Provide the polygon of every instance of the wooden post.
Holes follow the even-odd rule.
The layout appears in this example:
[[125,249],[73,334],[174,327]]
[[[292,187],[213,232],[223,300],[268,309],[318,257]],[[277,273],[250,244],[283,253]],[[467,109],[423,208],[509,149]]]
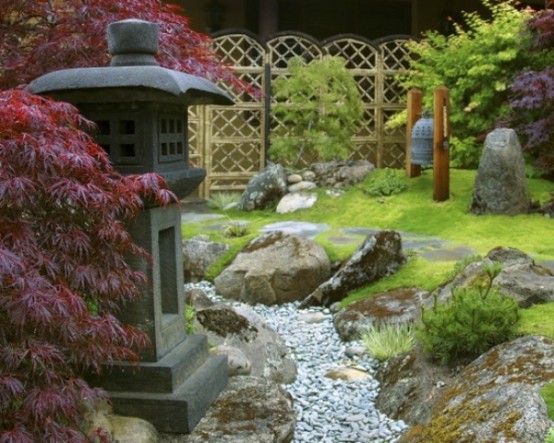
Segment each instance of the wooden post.
[[411,142],[412,128],[421,116],[422,110],[422,92],[418,89],[412,89],[408,91],[407,100],[407,115],[406,138],[406,172],[409,178],[417,177],[421,175],[421,165],[416,165],[411,163],[412,154],[411,153]]
[[433,140],[434,146],[434,179],[433,200],[440,202],[449,199],[449,141],[451,132],[450,127],[450,109],[449,90],[444,86],[439,86],[434,93],[434,136]]

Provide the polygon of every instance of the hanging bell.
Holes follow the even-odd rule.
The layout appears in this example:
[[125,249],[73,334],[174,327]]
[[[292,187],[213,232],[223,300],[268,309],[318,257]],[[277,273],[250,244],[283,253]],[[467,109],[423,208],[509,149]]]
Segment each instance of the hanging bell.
[[427,166],[433,164],[433,120],[430,111],[427,110],[423,112],[422,116],[415,124],[412,129],[411,163],[416,165]]

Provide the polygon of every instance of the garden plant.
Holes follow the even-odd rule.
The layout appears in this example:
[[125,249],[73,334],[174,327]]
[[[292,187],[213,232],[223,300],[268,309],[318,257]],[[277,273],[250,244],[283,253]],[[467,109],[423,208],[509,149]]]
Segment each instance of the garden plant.
[[[421,40],[408,43],[407,48],[411,53],[409,75],[401,82],[405,88],[420,88],[424,95],[424,108],[431,109],[434,89],[442,84],[449,88],[451,103],[451,122],[453,136],[451,140],[451,162],[454,167],[474,168],[478,165],[483,140],[487,132],[493,129],[499,121],[505,121],[510,113],[509,98],[514,77],[531,66],[538,72],[552,64],[552,53],[528,50],[532,44],[532,33],[527,30],[526,24],[533,16],[533,10],[517,8],[517,1],[498,2],[491,0],[481,1],[491,11],[491,19],[484,19],[476,13],[463,13],[464,24],[454,24],[455,33],[448,36],[432,31],[425,33]],[[512,88],[514,92],[522,88],[535,97],[535,104],[542,93],[537,90],[531,92],[530,84],[526,84],[523,77]],[[530,104],[515,100],[511,106],[522,106],[531,111]],[[539,121],[532,125],[538,131]],[[400,117],[397,122],[403,121]]]
[[270,153],[272,160],[282,162],[293,167],[316,161],[346,159],[351,155],[353,147],[351,138],[361,123],[363,113],[361,97],[354,79],[345,66],[345,61],[340,57],[326,56],[319,60],[314,60],[308,63],[300,57],[294,57],[289,62],[289,76],[276,79],[273,85],[273,97],[276,103],[272,106],[272,113],[276,121],[281,122],[272,129]]
[[[113,169],[106,154],[82,128],[90,127],[73,106],[15,90],[0,92],[0,336],[0,442],[89,442],[79,427],[86,401],[92,403],[107,396],[102,390],[90,388],[82,377],[86,371],[98,372],[116,360],[136,361],[140,350],[149,344],[143,332],[120,322],[114,315],[123,304],[138,297],[146,276],[127,265],[129,255],[148,260],[146,253],[135,245],[126,230],[126,225],[138,212],[146,199],[161,205],[174,201],[174,196],[164,188],[163,180],[155,174],[122,177]],[[99,429],[96,437],[106,439],[106,435]]]

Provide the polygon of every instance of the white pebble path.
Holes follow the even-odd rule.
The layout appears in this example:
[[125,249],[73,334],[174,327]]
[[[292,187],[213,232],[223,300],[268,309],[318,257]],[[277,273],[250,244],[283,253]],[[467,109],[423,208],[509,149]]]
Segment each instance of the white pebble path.
[[[395,443],[408,427],[403,421],[392,420],[378,411],[374,404],[379,388],[378,382],[372,376],[378,364],[376,360],[365,354],[361,356],[346,356],[347,347],[340,339],[333,326],[332,315],[328,309],[315,307],[305,310],[297,310],[298,302],[276,306],[256,305],[251,307],[266,320],[267,325],[273,329],[283,338],[298,366],[298,377],[292,385],[282,385],[293,397],[297,420],[294,443]],[[370,377],[354,381],[334,380],[324,377],[329,369],[347,366],[370,372]],[[318,322],[311,322],[312,313],[318,318]],[[360,343],[349,343],[348,348],[357,345]],[[219,301],[231,302],[216,296]]]

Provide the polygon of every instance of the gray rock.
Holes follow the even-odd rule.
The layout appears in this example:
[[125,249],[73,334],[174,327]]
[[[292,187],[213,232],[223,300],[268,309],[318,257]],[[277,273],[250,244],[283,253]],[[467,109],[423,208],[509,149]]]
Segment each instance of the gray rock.
[[420,316],[420,309],[421,301],[430,296],[428,292],[416,289],[399,289],[391,291],[377,294],[372,297],[351,303],[336,314],[334,318],[334,325],[337,332],[343,341],[347,341],[358,340],[360,335],[364,330],[373,325],[410,323],[416,321]]
[[518,138],[513,129],[499,128],[488,134],[476,177],[470,210],[475,214],[507,214],[512,215],[529,212],[531,203],[526,183],[525,164]]
[[435,406],[429,423],[410,430],[401,438],[401,442],[420,443],[432,440],[449,441],[466,441],[484,441],[527,443],[543,443],[547,431],[554,423],[548,418],[546,406],[539,393],[541,387],[554,379],[554,341],[545,337],[525,336],[495,347],[465,367],[454,381],[447,387]]
[[239,376],[230,379],[228,386],[214,403],[206,415],[199,423],[191,434],[179,441],[183,443],[290,443],[293,439],[296,420],[291,398],[289,394],[276,383],[260,378],[248,376]]
[[311,190],[316,188],[318,186],[314,183],[309,181],[302,181],[297,183],[296,183],[288,187],[288,192],[290,193],[301,192]]
[[299,174],[292,174],[287,177],[287,181],[289,184],[293,184],[301,182],[303,179],[301,175]]
[[351,185],[355,184],[361,181],[369,174],[373,172],[375,168],[373,164],[365,160],[359,160],[355,161],[336,161],[319,163],[315,163],[310,167],[315,176],[315,181],[319,186],[326,187],[337,187]]
[[394,231],[381,231],[367,237],[362,244],[354,253],[343,267],[330,279],[323,283],[301,302],[300,308],[304,308],[313,305],[320,305],[329,306],[335,302],[342,300],[351,291],[395,272],[407,261],[402,249],[402,242],[400,234]]
[[249,211],[266,208],[280,199],[287,191],[287,176],[283,166],[276,164],[272,164],[267,166],[264,170],[251,179],[241,197],[238,207],[242,210]]
[[290,355],[288,348],[280,336],[267,326],[262,318],[246,305],[232,307],[224,304],[218,304],[212,307],[198,310],[196,316],[195,331],[207,335],[209,343],[216,347],[223,345],[238,349],[250,364],[250,375],[262,377],[278,382],[287,384],[295,381],[297,372],[296,364]]
[[303,299],[330,276],[330,263],[325,251],[321,246],[310,240],[296,235],[288,235],[278,231],[264,234],[253,240],[237,255],[233,261],[214,281],[217,293],[225,297],[248,303],[279,304]]
[[158,434],[153,425],[146,421],[138,418],[113,415],[110,418],[112,429],[112,441],[119,443],[159,443]]
[[158,443],[158,433],[152,424],[140,418],[120,416],[113,413],[112,406],[105,402],[99,402],[95,405],[85,404],[85,413],[83,421],[81,423],[81,428],[86,435],[90,435],[99,428],[105,431],[110,437],[110,442],[127,443]]
[[275,211],[280,214],[296,212],[298,210],[311,208],[317,200],[317,195],[315,194],[299,192],[293,192],[295,193],[290,193],[284,196],[279,202]]
[[480,279],[485,279],[483,265],[495,261],[502,265],[502,271],[494,281],[494,287],[505,295],[513,298],[522,307],[528,307],[534,304],[554,301],[554,276],[548,268],[535,264],[532,258],[523,252],[514,248],[500,247],[490,250],[483,261],[471,263],[450,282],[437,289],[438,301],[447,300],[451,295],[452,287],[465,287]]
[[183,264],[185,281],[190,282],[195,282],[203,280],[209,267],[213,265],[218,258],[228,250],[229,246],[228,244],[217,242],[212,242],[207,235],[200,235],[188,240],[183,240]]
[[442,395],[447,385],[451,383],[456,373],[450,368],[435,364],[421,348],[419,345],[408,353],[393,357],[379,366],[376,377],[380,384],[379,393],[376,400],[376,406],[381,412],[394,419],[402,420],[411,425],[428,423],[431,417],[434,406]]
[[210,349],[210,355],[223,355],[227,356],[228,368],[229,372],[228,373],[229,376],[246,375],[250,375],[251,371],[251,363],[241,350],[235,347],[226,345],[219,345]]

